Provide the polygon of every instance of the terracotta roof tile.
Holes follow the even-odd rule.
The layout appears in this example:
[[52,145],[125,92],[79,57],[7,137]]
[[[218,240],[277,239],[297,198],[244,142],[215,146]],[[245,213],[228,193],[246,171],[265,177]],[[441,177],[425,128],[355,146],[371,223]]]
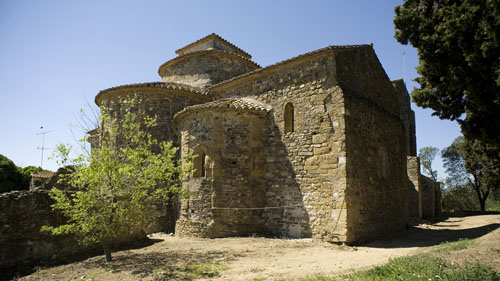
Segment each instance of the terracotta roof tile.
[[157,81],[159,82],[148,82],[142,83],[126,84],[117,86],[102,90],[97,94],[95,98],[96,104],[99,97],[103,94],[116,90],[130,88],[140,88],[144,87],[159,88],[173,90],[177,90],[191,93],[200,95],[207,96],[207,92],[203,89],[183,84],[170,82],[163,82]]
[[247,110],[260,112],[265,113],[269,112],[272,108],[271,106],[255,100],[247,98],[228,98],[226,99],[218,100],[202,104],[195,105],[186,107],[186,108],[176,114],[175,114],[174,118],[178,118],[190,112],[199,110],[208,109],[226,109]]
[[55,173],[56,172],[48,171],[40,171],[40,172],[33,174],[32,177],[37,178],[48,178],[52,177]]

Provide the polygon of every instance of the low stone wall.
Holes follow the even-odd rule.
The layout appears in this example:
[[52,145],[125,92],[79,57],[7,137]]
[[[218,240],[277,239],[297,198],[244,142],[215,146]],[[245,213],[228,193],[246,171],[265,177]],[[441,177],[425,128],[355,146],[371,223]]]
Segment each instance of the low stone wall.
[[46,232],[39,231],[43,225],[58,225],[64,222],[64,218],[62,215],[52,211],[50,207],[53,202],[46,190],[37,190],[35,191],[16,191],[0,194],[0,232],[0,269],[18,267],[29,264],[34,264],[44,261],[55,261],[64,256],[70,256],[81,252],[86,248],[78,245],[74,237],[66,235],[56,237]]
[[[74,236],[66,235],[54,236],[47,232],[40,232],[42,225],[49,225],[56,226],[64,223],[65,219],[63,215],[52,210],[50,206],[54,201],[50,198],[48,190],[38,190],[30,191],[15,191],[7,193],[0,193],[0,241],[0,271],[19,272],[38,264],[63,262],[70,258],[83,256],[90,253],[101,253],[100,245],[92,246],[80,246]],[[127,244],[131,241],[144,238],[144,232],[149,233],[163,231],[173,233],[176,213],[171,211],[178,206],[169,205],[167,206],[153,206],[151,214],[156,217],[156,222],[132,237],[128,236],[118,239],[120,245]]]

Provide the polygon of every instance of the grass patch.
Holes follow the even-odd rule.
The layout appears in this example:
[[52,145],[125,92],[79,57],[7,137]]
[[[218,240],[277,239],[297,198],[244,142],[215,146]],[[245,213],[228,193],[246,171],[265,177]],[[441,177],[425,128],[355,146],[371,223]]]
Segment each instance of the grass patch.
[[221,265],[217,263],[203,263],[201,264],[190,264],[179,267],[173,266],[159,266],[154,269],[155,280],[189,280],[201,278],[208,278],[215,277],[219,275],[220,271],[227,269],[227,265]]
[[228,267],[213,263],[204,263],[202,264],[195,264],[187,265],[179,269],[183,272],[185,278],[191,279],[207,277],[214,277],[219,275],[220,271],[220,270],[224,270]]
[[465,249],[477,243],[477,240],[473,239],[460,239],[460,240],[453,242],[444,242],[437,246],[432,250],[432,252],[437,253],[447,253],[460,250]]
[[387,264],[364,271],[359,271],[346,275],[333,278],[325,277],[317,277],[309,279],[301,279],[304,281],[324,281],[341,280],[380,281],[384,280],[388,281],[399,280],[417,281],[424,280],[429,281],[433,280],[466,281],[476,280],[487,281],[500,281],[500,275],[484,265],[478,263],[474,264],[468,264],[462,268],[452,264],[441,258],[435,257],[429,254],[419,254],[421,255],[410,256],[391,259]]

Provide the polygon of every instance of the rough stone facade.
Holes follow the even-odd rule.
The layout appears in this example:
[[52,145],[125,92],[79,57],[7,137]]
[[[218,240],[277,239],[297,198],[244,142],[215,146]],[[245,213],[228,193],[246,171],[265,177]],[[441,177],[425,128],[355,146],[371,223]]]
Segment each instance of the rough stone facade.
[[389,81],[371,45],[331,46],[262,68],[250,60],[251,56],[214,33],[176,51],[179,56],[161,65],[158,72],[163,81],[119,86],[101,91],[95,99],[99,107],[107,103],[112,114],[119,118],[122,98],[138,94],[144,102],[144,109],[158,117],[159,127],[152,135],[161,140],[170,140],[180,147],[180,158],[192,150],[199,156],[194,161],[196,173],[183,181],[184,188],[193,192],[193,196],[180,202],[176,233],[183,236],[216,237],[248,235],[255,233],[265,233],[282,237],[311,237],[324,241],[352,243],[393,233],[406,227],[411,217],[421,218],[420,174],[416,154],[415,119],[403,80]]
[[59,225],[65,220],[61,214],[55,213],[51,210],[50,205],[54,203],[46,190],[36,190],[34,191],[16,191],[0,194],[0,229],[0,270],[28,264],[35,264],[42,260],[56,260],[63,256],[73,255],[82,252],[83,247],[79,247],[76,240],[72,237],[66,235],[57,237],[45,232],[39,231],[43,225]]
[[[94,253],[101,253],[100,245],[82,246],[73,235],[65,235],[55,236],[47,232],[40,232],[43,225],[57,226],[65,222],[65,217],[60,213],[52,210],[51,205],[55,203],[50,197],[49,190],[37,189],[30,191],[14,191],[6,193],[0,193],[0,237],[0,273],[8,272],[15,273],[20,273],[41,263],[48,264],[69,261],[74,258]],[[168,230],[169,225],[173,228],[171,217],[159,216],[156,224],[149,226],[149,233],[160,230]],[[145,237],[143,232],[139,232],[131,236],[127,233],[120,236],[113,242],[113,246],[127,243]]]
[[422,176],[420,172],[420,162],[418,157],[414,156],[409,156],[407,159],[408,183],[409,189],[409,214],[411,223],[417,223],[422,217]]

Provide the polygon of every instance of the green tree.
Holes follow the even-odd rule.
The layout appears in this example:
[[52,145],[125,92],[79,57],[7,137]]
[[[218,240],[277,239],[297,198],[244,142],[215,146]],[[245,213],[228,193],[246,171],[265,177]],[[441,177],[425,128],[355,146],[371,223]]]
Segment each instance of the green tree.
[[419,149],[419,156],[421,165],[423,169],[424,174],[425,174],[437,182],[437,171],[432,169],[432,163],[435,157],[439,151],[439,149],[434,147],[428,146],[430,147],[424,147]]
[[177,149],[173,147],[171,142],[160,142],[154,139],[149,132],[156,126],[156,118],[149,117],[142,112],[133,112],[130,108],[139,108],[134,103],[141,103],[137,99],[121,101],[123,106],[128,109],[122,110],[120,118],[109,115],[107,109],[102,110],[100,136],[97,145],[90,154],[82,153],[70,161],[71,146],[61,144],[57,146],[56,154],[59,159],[59,163],[64,165],[70,162],[74,165],[74,171],[61,179],[79,191],[70,194],[53,188],[50,195],[56,202],[51,208],[61,211],[67,218],[67,223],[59,226],[44,226],[41,230],[50,231],[53,235],[66,234],[76,234],[82,244],[101,243],[108,262],[112,260],[109,243],[122,235],[128,234],[148,224],[152,219],[148,210],[156,203],[166,204],[172,194],[185,194],[179,185],[183,176],[194,169],[190,158],[182,164],[175,161]]
[[20,168],[22,167],[18,167],[18,169],[22,177],[22,185],[23,189],[29,189],[29,187],[31,180],[32,175],[43,170],[41,167],[31,166]]
[[458,182],[450,177],[445,180],[442,195],[441,203],[442,211],[451,212],[457,210],[479,210],[478,202],[475,190],[472,188],[468,182]]
[[500,86],[500,0],[406,0],[403,4],[395,8],[395,38],[402,44],[410,44],[418,50],[419,64],[417,71],[420,76],[414,80],[421,85],[412,91],[413,101],[420,107],[433,109],[435,115],[443,119],[457,120],[461,126],[463,134],[469,139],[479,139],[484,143],[492,144],[497,146],[495,158],[499,159],[498,155],[500,139]]
[[485,211],[485,203],[491,191],[498,188],[500,181],[500,165],[495,165],[488,155],[489,146],[482,143],[478,140],[467,140],[462,136],[455,139],[451,145],[442,151],[443,162],[447,172],[450,176],[447,181],[449,186],[462,187],[467,187],[475,191],[480,207],[481,211]]
[[13,161],[3,155],[0,154],[0,192],[7,192],[15,190],[19,190],[28,189],[27,187],[25,188],[23,184],[23,177],[18,168]]

